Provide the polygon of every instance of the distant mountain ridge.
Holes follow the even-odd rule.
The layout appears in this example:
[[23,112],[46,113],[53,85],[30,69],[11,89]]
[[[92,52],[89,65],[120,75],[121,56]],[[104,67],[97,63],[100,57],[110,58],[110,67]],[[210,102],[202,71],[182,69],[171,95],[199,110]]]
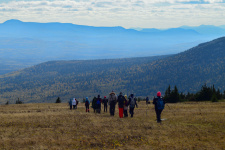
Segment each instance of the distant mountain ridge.
[[193,33],[201,35],[211,35],[220,36],[224,36],[225,32],[225,25],[220,26],[206,25],[201,25],[199,26],[194,26],[196,27],[188,26],[182,26],[177,28],[163,29],[148,28],[139,29],[139,31],[143,32],[156,33],[164,33],[164,32],[185,34],[185,33],[190,34],[193,32]]
[[211,25],[200,25],[202,26],[194,27],[184,26],[180,28],[186,29],[190,29],[195,31],[199,33],[199,34],[208,35],[218,35],[223,36],[225,34],[225,30],[224,30],[223,26],[219,26],[219,27]]
[[148,30],[147,28],[145,29],[140,30],[140,32],[143,32],[155,34],[158,35],[156,34],[163,35],[171,35],[176,36],[182,34],[187,35],[191,35],[191,36],[195,35],[198,36],[201,34],[196,31],[190,28],[191,29],[186,28],[188,29],[182,28],[173,28],[165,30],[161,30],[153,28],[149,28]]
[[25,102],[54,102],[58,96],[65,102],[70,98],[73,97],[80,99],[87,96],[91,98],[99,94],[103,96],[107,95],[112,89],[117,93],[121,91],[126,94],[134,93],[137,96],[147,96],[151,97],[155,95],[158,90],[164,93],[168,85],[177,86],[180,92],[186,93],[189,92],[196,92],[200,89],[202,85],[206,84],[210,86],[214,84],[216,89],[225,90],[225,37],[222,37],[209,42],[203,43],[186,51],[173,55],[161,57],[128,58],[124,59],[83,60],[71,61],[52,61],[40,64],[26,69],[2,76],[0,76],[0,98],[3,103],[7,100],[12,101],[18,97]]
[[8,20],[0,25],[0,65],[3,66],[0,70],[0,75],[47,61],[58,60],[77,60],[100,59],[127,58],[134,57],[155,56],[160,55],[175,54],[195,46],[200,43],[208,41],[219,37],[225,35],[222,31],[225,29],[221,27],[221,33],[218,34],[218,29],[215,34],[202,33],[206,30],[201,30],[201,33],[192,28],[177,28],[165,30],[151,29],[151,32],[145,32],[132,29],[126,29],[122,27],[96,27],[72,24],[70,23],[48,23],[24,22],[17,20]]

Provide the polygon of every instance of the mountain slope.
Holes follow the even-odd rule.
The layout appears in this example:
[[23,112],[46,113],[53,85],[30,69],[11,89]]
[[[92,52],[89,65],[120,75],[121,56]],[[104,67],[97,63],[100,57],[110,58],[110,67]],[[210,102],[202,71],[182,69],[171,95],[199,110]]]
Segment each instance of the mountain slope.
[[63,101],[67,101],[70,97],[75,97],[80,99],[87,96],[91,98],[99,93],[103,96],[108,94],[111,90],[115,90],[117,93],[121,91],[127,94],[133,93],[137,96],[153,96],[159,89],[163,93],[170,83],[172,87],[176,84],[180,92],[196,92],[205,84],[210,85],[214,84],[217,89],[224,90],[225,88],[225,37],[224,37],[205,43],[204,43],[186,51],[175,55],[163,57],[152,57],[138,58],[102,60],[70,61],[53,61],[45,63],[16,72],[2,76],[1,75],[0,82],[1,87],[0,92],[0,98],[3,103],[7,100],[11,101],[19,96],[21,100],[28,102],[54,102],[58,96],[62,98]]
[[172,86],[177,85],[181,92],[195,92],[200,89],[202,85],[206,84],[211,85],[213,84],[220,89],[225,90],[225,84],[224,86],[225,80],[225,37],[224,37],[205,43],[199,45],[191,49],[173,56],[169,57],[165,59],[153,62],[153,64],[144,66],[149,68],[147,69],[142,67],[142,69],[148,71],[149,75],[144,76],[143,78],[149,78],[148,82],[157,84],[154,82],[158,81],[160,86],[157,87],[161,90],[165,90],[165,86],[172,85]]
[[[52,102],[56,99],[54,98],[60,96],[64,102],[72,97],[80,98],[88,96],[93,96],[100,93],[103,94],[107,94],[112,90],[124,90],[124,84],[129,84],[129,82],[126,78],[135,74],[140,65],[147,64],[155,60],[164,58],[170,56],[157,56],[153,57],[134,58],[120,59],[91,60],[63,61],[53,61],[44,63],[25,69],[2,76],[0,76],[0,86],[1,84],[0,93],[0,100],[4,102],[4,101],[8,100],[12,101],[20,97],[20,99],[26,102]],[[128,92],[129,87],[126,91]]]

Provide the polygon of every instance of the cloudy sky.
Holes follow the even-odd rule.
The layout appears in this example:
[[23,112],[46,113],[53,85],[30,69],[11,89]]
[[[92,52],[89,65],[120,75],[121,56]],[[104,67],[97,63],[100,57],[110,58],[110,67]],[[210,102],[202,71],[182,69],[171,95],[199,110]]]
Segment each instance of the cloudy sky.
[[137,27],[146,28],[165,28],[178,27],[183,25],[196,26],[204,24],[207,25],[225,25],[225,0],[0,0],[0,23],[10,19],[18,19],[25,22],[56,22],[69,23],[94,26],[121,26],[127,28]]

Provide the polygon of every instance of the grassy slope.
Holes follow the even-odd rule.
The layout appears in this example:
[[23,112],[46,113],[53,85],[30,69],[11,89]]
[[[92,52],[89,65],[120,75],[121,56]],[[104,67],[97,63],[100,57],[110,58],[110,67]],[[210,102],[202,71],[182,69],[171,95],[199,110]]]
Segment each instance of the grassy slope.
[[116,116],[110,118],[109,113],[94,114],[92,109],[90,113],[85,113],[84,104],[79,104],[78,109],[74,111],[69,110],[67,104],[27,104],[17,105],[13,104],[8,106],[2,105],[0,111],[0,116],[1,120],[0,125],[0,149],[87,149],[161,149],[223,149],[225,146],[224,140],[225,130],[225,102],[215,103],[188,103],[168,104],[162,114],[162,118],[168,118],[160,124],[157,124],[155,120],[155,115],[153,105],[146,106],[144,102],[139,102],[139,108],[135,108],[135,113],[134,118],[124,118],[120,119],[118,116],[118,109],[116,109]]

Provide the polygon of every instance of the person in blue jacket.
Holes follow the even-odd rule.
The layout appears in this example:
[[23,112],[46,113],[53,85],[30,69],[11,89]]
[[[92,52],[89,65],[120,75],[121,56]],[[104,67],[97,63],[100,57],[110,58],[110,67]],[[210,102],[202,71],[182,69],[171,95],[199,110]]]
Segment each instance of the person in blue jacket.
[[159,123],[161,123],[161,114],[164,108],[165,102],[163,98],[162,100],[161,93],[159,90],[157,93],[157,98],[154,98],[153,101],[154,106],[155,104],[155,109],[157,121]]
[[70,110],[72,110],[72,100],[71,98],[69,102]]
[[87,96],[85,102],[86,112],[89,112],[89,108],[90,102],[88,99],[88,98]]

